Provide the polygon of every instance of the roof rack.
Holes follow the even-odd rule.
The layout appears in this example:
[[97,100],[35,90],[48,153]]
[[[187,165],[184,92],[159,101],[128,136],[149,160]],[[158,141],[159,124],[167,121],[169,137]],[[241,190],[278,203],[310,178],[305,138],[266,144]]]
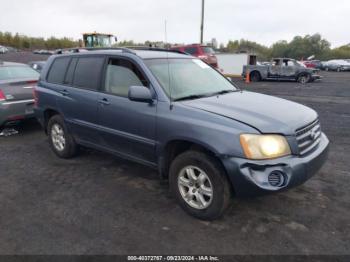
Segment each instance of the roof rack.
[[134,54],[136,53],[127,48],[120,47],[114,48],[92,48],[80,47],[76,47],[78,48],[73,48],[59,49],[55,51],[55,54],[73,53],[79,53],[89,51],[109,50],[117,50],[128,53],[132,53]]
[[163,48],[159,48],[144,46],[126,46],[128,47],[124,47],[104,48],[89,48],[81,47],[73,48],[59,49],[55,51],[55,54],[75,53],[79,53],[89,51],[109,50],[118,50],[127,53],[136,54],[133,50],[155,51],[164,52],[169,52],[182,54],[186,55],[190,55],[189,54],[178,50],[167,49]]

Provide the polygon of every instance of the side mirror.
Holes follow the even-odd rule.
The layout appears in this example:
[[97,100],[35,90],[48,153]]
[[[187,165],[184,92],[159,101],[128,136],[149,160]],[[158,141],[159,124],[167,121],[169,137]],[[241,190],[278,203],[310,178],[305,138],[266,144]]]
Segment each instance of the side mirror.
[[231,82],[233,82],[232,78],[230,77],[226,77],[228,81],[229,80]]
[[153,101],[152,96],[150,89],[144,86],[131,86],[130,88],[129,86],[128,97],[131,101],[141,102],[144,102],[149,103]]

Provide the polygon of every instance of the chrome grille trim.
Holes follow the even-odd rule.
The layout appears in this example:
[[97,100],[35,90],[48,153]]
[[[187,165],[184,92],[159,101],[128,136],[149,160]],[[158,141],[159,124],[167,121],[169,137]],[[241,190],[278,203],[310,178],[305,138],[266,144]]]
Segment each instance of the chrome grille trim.
[[321,131],[321,127],[318,119],[317,119],[305,127],[300,128],[296,130],[296,139],[298,144],[299,152],[300,155],[304,155],[311,151],[312,150],[319,144],[322,132]]

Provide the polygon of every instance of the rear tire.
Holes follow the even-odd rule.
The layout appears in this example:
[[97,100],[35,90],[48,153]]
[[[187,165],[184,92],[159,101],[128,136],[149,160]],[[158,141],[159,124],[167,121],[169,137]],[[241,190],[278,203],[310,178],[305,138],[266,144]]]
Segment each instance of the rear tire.
[[213,157],[201,152],[195,151],[187,151],[176,157],[171,164],[169,178],[170,188],[180,206],[189,214],[197,218],[204,220],[213,220],[221,216],[229,204],[230,196],[231,198],[230,186],[225,172],[218,161]]
[[250,74],[250,78],[252,82],[259,82],[261,79],[260,73],[256,71],[254,71]]
[[51,148],[58,157],[63,158],[70,158],[76,155],[78,151],[78,146],[75,141],[72,135],[68,131],[64,122],[63,118],[59,115],[55,115],[49,119],[48,124],[47,130],[48,130],[49,141]]

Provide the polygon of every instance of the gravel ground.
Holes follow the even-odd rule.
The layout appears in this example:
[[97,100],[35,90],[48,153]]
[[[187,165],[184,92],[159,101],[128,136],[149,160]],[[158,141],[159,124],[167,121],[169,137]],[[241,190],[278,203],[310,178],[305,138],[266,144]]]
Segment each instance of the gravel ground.
[[[350,185],[349,158],[350,144],[349,138],[350,120],[350,73],[324,73],[323,81],[305,85],[289,82],[263,82],[247,84],[240,80],[235,81],[242,89],[274,95],[307,105],[318,111],[323,129],[331,141],[330,156],[320,172],[304,184],[286,192],[251,199],[233,199],[232,204],[223,218],[213,222],[204,222],[193,218],[184,213],[169,195],[167,186],[159,183],[156,172],[152,169],[99,152],[85,149],[78,157],[70,160],[59,159],[50,151],[46,137],[37,123],[32,121],[24,123],[18,127],[19,134],[8,137],[0,137],[0,254],[180,254],[350,254]],[[37,56],[22,58],[22,62],[37,60]]]

